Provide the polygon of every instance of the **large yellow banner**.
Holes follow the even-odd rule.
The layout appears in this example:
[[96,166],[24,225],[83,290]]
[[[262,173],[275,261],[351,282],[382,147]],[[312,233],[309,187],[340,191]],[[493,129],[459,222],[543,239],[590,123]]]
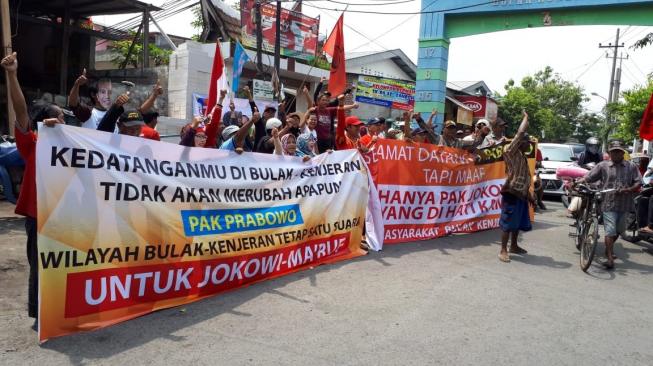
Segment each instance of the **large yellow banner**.
[[109,325],[161,309],[197,300],[218,293],[320,264],[364,255],[360,245],[370,189],[366,166],[356,149],[321,155],[304,164],[299,158],[247,153],[242,155],[215,149],[192,148],[67,126],[41,129],[37,145],[38,237],[40,275],[39,340]]

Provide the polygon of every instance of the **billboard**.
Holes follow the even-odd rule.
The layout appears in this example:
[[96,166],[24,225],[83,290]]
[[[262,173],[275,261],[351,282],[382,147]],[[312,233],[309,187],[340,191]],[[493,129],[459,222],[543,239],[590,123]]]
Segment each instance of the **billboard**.
[[[284,56],[307,60],[313,60],[316,54],[318,41],[319,18],[311,18],[301,13],[282,8],[281,17],[280,55]],[[242,28],[241,43],[247,47],[256,49],[255,0],[240,0],[241,12],[241,24]],[[276,33],[276,6],[272,4],[261,4],[261,24],[263,40],[263,50],[267,52],[274,52],[274,48]]]
[[455,96],[455,98],[473,111],[473,115],[475,119],[485,118],[491,121],[497,119],[498,107],[496,103],[493,99],[487,97],[467,96]]
[[415,87],[415,82],[403,81],[360,75],[356,89],[356,101],[362,103],[372,104],[394,109],[405,110],[412,110],[414,105]]

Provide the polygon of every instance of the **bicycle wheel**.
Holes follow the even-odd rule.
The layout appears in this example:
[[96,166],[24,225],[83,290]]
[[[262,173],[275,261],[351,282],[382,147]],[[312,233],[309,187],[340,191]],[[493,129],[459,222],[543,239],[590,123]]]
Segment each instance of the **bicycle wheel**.
[[582,270],[586,273],[590,266],[594,257],[599,235],[598,230],[599,226],[597,218],[593,218],[588,223],[587,221],[584,228],[582,238],[580,252],[580,265]]
[[574,243],[577,250],[580,250],[582,240],[581,238],[583,234],[584,222],[584,220],[580,217],[575,218],[575,222],[574,227],[575,225]]

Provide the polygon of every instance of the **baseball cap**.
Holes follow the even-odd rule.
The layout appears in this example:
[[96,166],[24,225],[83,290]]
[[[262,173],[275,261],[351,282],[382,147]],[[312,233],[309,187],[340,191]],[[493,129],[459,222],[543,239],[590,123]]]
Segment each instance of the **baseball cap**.
[[118,121],[123,125],[127,127],[131,127],[135,126],[144,125],[143,118],[143,116],[137,111],[127,111],[123,113],[122,113]]
[[485,127],[489,127],[489,121],[486,119],[481,119],[476,122],[476,126],[477,128],[481,126]]
[[366,125],[384,124],[385,122],[385,118],[381,117],[377,118],[372,118],[367,121]]
[[222,132],[222,136],[223,140],[227,140],[234,134],[239,131],[239,127],[234,125],[230,125],[230,126],[225,127]]
[[277,110],[275,106],[271,104],[269,104],[264,107],[264,112],[270,110],[277,112],[275,111]]
[[265,128],[267,129],[265,130],[271,130],[275,128],[278,128],[282,126],[282,122],[279,119],[275,118],[269,118],[266,122]]
[[507,122],[503,120],[504,119],[498,117],[495,121],[494,124],[498,126],[503,126],[507,125]]
[[623,146],[622,142],[618,140],[614,140],[610,142],[609,145],[608,151],[610,152],[616,150],[620,150],[626,152],[626,150],[625,146]]
[[358,117],[354,116],[348,116],[345,121],[347,126],[358,126],[363,125],[363,122],[358,119]]
[[450,120],[445,122],[445,128],[454,127],[456,127],[456,122]]

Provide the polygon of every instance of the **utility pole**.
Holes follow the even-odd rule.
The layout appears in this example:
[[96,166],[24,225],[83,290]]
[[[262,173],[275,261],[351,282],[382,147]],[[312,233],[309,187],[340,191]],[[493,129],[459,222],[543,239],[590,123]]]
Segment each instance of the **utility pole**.
[[261,13],[261,0],[255,0],[255,12],[256,34],[256,41],[257,49],[256,53],[257,63],[257,76],[259,77],[263,74],[262,53],[262,36]]
[[[613,53],[612,57],[613,61],[610,83],[609,95],[606,106],[607,111],[606,120],[606,124],[603,139],[603,150],[606,150],[607,145],[607,141],[610,135],[613,123],[612,116],[609,109],[608,104],[614,103],[618,98],[618,93],[619,92],[615,93],[615,85],[616,67],[619,49],[624,47],[624,43],[619,44],[620,34],[620,30],[618,27],[616,34],[616,39],[614,45],[610,43],[606,45],[599,44],[599,48],[603,48],[612,49]],[[605,57],[609,58],[611,56],[609,54]]]
[[[281,26],[281,12],[282,8],[281,5],[281,1],[277,1],[276,4],[275,35],[275,39],[274,60],[274,69],[276,74],[277,82],[277,86],[281,87],[280,86],[280,79],[279,75],[280,63],[280,48]],[[276,98],[279,99],[280,97],[280,92]]]
[[617,102],[619,100],[622,71],[622,67],[623,61],[629,59],[629,55],[627,53],[625,57],[624,58],[623,52],[619,58],[620,64],[617,70],[615,79],[613,97],[613,102]]
[[[613,62],[610,83],[609,95],[608,99],[609,103],[613,103],[615,101],[614,98],[615,81],[616,71],[616,67],[618,55],[619,48],[623,48],[625,43],[619,44],[620,33],[620,29],[617,29],[616,38],[615,44],[610,43],[606,46],[599,44],[599,48],[608,48],[613,50],[613,56],[612,54]],[[610,57],[609,55],[606,57]]]
[[[0,56],[3,57],[12,53],[11,29],[9,0],[0,0],[0,10],[1,22],[0,22],[2,37],[2,52],[0,52]],[[14,122],[16,118],[12,102],[8,82],[6,88],[8,118],[7,123],[8,134],[12,136],[14,135]],[[7,80],[8,76],[4,79]],[[6,72],[4,76],[7,76]]]

